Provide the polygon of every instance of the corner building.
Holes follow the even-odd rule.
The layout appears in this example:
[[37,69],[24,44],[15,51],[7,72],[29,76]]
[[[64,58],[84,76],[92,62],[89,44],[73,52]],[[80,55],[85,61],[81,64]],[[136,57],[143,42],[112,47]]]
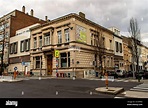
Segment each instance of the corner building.
[[[102,35],[103,37],[103,42],[105,47],[104,50],[104,55],[102,56],[103,60],[103,67],[107,70],[113,70],[114,68],[114,53],[113,36],[113,32],[89,20],[85,18],[85,14],[80,12],[79,11],[79,15],[74,13],[66,15],[50,21],[47,22],[49,23],[44,24],[31,28],[31,49],[30,54],[31,66],[31,70],[35,75],[40,76],[38,75],[47,76],[56,76],[58,72],[58,77],[69,77],[76,76],[77,78],[90,77],[96,77],[96,72],[99,72],[99,68],[100,64],[98,55],[96,56],[95,57],[97,39],[96,38],[97,36]],[[54,56],[55,50],[59,50],[59,56],[57,61],[56,62],[56,57]],[[58,62],[58,66],[56,66],[57,62]]]

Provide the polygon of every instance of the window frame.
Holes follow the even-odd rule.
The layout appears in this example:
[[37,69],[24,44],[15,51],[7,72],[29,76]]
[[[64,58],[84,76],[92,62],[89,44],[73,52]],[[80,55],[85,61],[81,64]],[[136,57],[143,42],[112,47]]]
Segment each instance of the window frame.
[[37,37],[34,37],[33,40],[33,44],[34,42],[33,47],[35,50],[37,47]]
[[62,30],[58,30],[60,31],[57,31],[58,40],[58,44],[61,44],[62,42]]
[[70,32],[69,28],[68,28],[64,30],[65,38],[65,42],[69,42],[70,40]]
[[45,45],[50,45],[51,44],[50,41],[50,32],[46,33],[44,35],[44,45],[47,46]]
[[43,46],[42,43],[42,36],[39,36],[39,47],[41,48]]

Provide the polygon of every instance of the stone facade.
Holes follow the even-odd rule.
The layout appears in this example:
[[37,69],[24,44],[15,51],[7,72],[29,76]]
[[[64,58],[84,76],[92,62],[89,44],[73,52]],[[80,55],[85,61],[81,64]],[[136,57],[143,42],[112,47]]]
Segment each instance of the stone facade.
[[[99,71],[99,59],[95,59],[96,45],[96,44],[91,45],[93,44],[91,43],[97,43],[95,39],[91,40],[92,32],[93,30],[94,36],[96,32],[97,33],[103,36],[105,48],[104,49],[104,55],[102,55],[103,61],[103,68],[107,70],[112,70],[114,69],[114,65],[113,60],[114,60],[113,37],[113,32],[84,18],[79,15],[75,14],[70,14],[65,16],[64,16],[37,27],[31,29],[31,70],[37,75],[47,75],[56,76],[57,74],[62,77],[65,76],[70,77],[75,76],[79,78],[81,78],[85,76],[90,77],[95,77],[96,75],[96,71]],[[55,55],[54,57],[55,50],[58,50],[60,54],[58,60],[58,66],[57,68],[57,63]],[[112,41],[111,45],[109,44],[110,40]],[[42,62],[39,61],[41,60]]]

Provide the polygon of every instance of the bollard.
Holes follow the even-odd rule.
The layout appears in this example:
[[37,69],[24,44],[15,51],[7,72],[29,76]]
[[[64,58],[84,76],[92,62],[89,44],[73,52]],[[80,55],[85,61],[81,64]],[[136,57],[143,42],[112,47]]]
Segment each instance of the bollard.
[[16,79],[16,69],[14,72],[14,79]]

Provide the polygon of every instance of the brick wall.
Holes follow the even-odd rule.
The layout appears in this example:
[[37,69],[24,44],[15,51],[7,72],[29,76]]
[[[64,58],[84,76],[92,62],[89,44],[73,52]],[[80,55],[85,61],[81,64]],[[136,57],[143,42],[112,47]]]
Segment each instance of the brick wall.
[[40,20],[37,18],[24,13],[17,10],[16,11],[16,16],[12,16],[11,18],[10,33],[10,37],[15,36],[15,34],[16,30],[29,26],[36,23],[41,23],[42,24],[46,21]]

